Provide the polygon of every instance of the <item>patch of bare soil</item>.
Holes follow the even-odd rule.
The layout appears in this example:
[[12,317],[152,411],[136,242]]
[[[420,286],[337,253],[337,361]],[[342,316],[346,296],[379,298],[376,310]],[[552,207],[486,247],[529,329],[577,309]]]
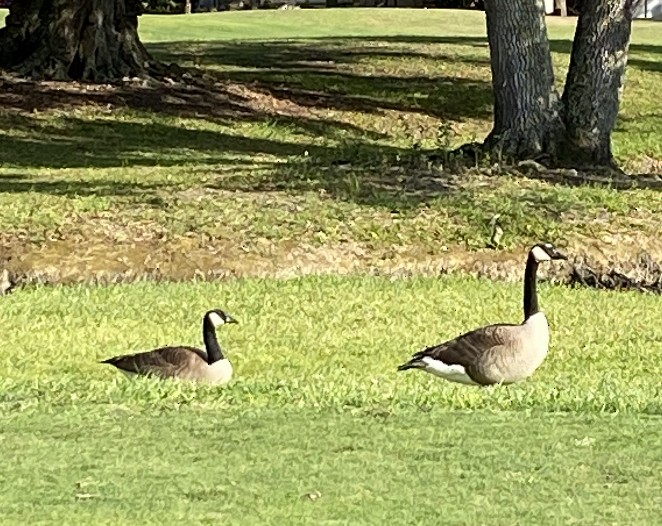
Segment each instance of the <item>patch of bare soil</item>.
[[[55,240],[41,246],[13,243],[7,240],[0,244],[0,270],[8,269],[12,284],[118,283],[144,280],[167,281],[229,279],[243,277],[271,277],[284,278],[316,274],[367,274],[403,277],[416,275],[469,274],[499,281],[516,282],[522,278],[526,249],[514,251],[494,250],[468,251],[459,247],[451,247],[439,255],[432,255],[416,247],[402,247],[376,251],[352,242],[331,246],[313,246],[292,242],[272,243],[265,240],[250,247],[217,240],[209,241],[183,237],[161,242],[154,240],[140,243],[100,244],[82,247],[69,241]],[[653,240],[617,239],[611,244],[574,241],[565,249],[570,258],[569,263],[557,262],[541,267],[541,278],[555,282],[600,288],[645,290],[662,293],[662,242]]]

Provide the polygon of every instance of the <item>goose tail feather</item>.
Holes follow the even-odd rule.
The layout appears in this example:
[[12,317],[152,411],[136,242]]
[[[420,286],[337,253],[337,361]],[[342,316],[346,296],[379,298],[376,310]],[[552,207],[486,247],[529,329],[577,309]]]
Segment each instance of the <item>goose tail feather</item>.
[[115,358],[107,358],[109,359],[101,360],[97,363],[106,364],[113,364],[115,363],[117,359]]

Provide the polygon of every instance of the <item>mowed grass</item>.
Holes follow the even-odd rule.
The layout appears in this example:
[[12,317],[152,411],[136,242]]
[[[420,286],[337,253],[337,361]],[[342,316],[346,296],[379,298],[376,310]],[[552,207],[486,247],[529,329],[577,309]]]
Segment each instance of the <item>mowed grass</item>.
[[[0,102],[0,230],[8,266],[19,274],[47,276],[54,280],[157,273],[165,277],[190,278],[196,273],[244,276],[371,270],[376,267],[434,269],[450,254],[481,249],[489,243],[491,217],[500,213],[504,228],[503,247],[510,251],[545,237],[586,251],[588,236],[600,249],[608,245],[628,258],[641,248],[662,254],[658,239],[662,209],[659,188],[619,191],[608,184],[576,185],[484,172],[459,175],[428,165],[426,154],[439,150],[445,167],[444,152],[465,142],[483,138],[491,127],[491,78],[483,12],[443,10],[344,10],[141,16],[140,32],[155,57],[207,72],[208,89],[129,87],[108,89],[42,85],[7,95]],[[614,145],[619,161],[635,172],[659,172],[662,140],[657,89],[660,82],[658,25],[639,20],[634,26],[629,70]],[[569,60],[574,20],[548,19],[558,79],[561,83]]]
[[661,502],[659,483],[661,437],[659,419],[632,415],[609,416],[537,414],[525,417],[518,413],[440,414],[408,414],[397,417],[320,413],[309,410],[282,412],[267,409],[259,413],[229,414],[192,411],[158,415],[136,415],[126,411],[60,412],[48,416],[16,418],[2,431],[3,467],[0,478],[5,489],[0,497],[4,525],[69,523],[84,524],[160,524],[315,525],[442,524],[465,525],[604,523],[616,525],[658,525]]
[[[662,419],[662,328],[657,297],[633,293],[620,294],[542,286],[540,294],[552,328],[552,349],[545,363],[532,379],[514,386],[483,389],[454,385],[419,372],[399,373],[394,369],[414,351],[484,323],[520,320],[521,287],[460,278],[413,279],[313,277],[289,280],[239,280],[224,283],[140,284],[105,287],[31,288],[0,301],[0,323],[3,328],[0,359],[0,475],[3,524],[68,522],[112,524],[204,524],[225,521],[234,524],[425,524],[475,524],[596,522],[615,524],[655,524],[659,516]],[[131,380],[97,361],[111,355],[174,343],[200,344],[200,317],[210,306],[222,307],[239,319],[241,324],[220,329],[220,340],[237,368],[234,382],[219,388],[145,379]]]
[[[395,374],[395,367],[419,349],[489,322],[521,320],[521,286],[496,284],[486,280],[414,278],[409,279],[316,277],[287,280],[240,280],[224,283],[140,284],[110,287],[71,287],[37,288],[4,298],[0,306],[4,351],[0,356],[0,370],[5,383],[2,402],[8,411],[82,403],[127,403],[145,408],[172,408],[175,403],[210,409],[227,409],[238,403],[261,407],[387,410],[425,408],[479,409],[659,413],[662,328],[659,323],[659,298],[639,293],[610,293],[545,286],[541,294],[553,332],[552,353],[533,381],[506,389],[468,389],[421,374]],[[220,337],[237,369],[237,379],[229,389],[173,387],[157,383],[128,382],[109,367],[96,364],[102,358],[179,342],[202,345],[201,317],[211,307],[221,307],[240,320],[240,325],[221,328]]]

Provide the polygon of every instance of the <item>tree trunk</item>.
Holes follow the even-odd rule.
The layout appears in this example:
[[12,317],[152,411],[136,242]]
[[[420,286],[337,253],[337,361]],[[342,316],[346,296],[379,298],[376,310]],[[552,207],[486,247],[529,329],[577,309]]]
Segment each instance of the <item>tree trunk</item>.
[[574,163],[607,166],[614,166],[611,145],[611,136],[618,114],[631,33],[632,0],[583,0],[573,45],[569,69],[563,96],[567,134],[566,158],[572,159]]
[[185,5],[185,14],[191,14],[192,12],[192,5],[191,0],[186,0]]
[[26,76],[64,80],[71,79],[98,82],[145,75],[149,69],[151,58],[139,40],[137,29],[138,19],[142,8],[140,0],[23,0],[12,2],[5,28],[0,29],[0,65]]
[[562,130],[559,112],[559,98],[554,86],[554,75],[545,21],[544,0],[485,0],[488,39],[491,55],[492,78],[494,97],[494,128],[485,141],[486,150],[506,157],[523,158],[535,157],[542,153],[553,153],[557,139]]
[[556,0],[557,6],[559,8],[561,17],[567,17],[568,15],[567,8],[567,4],[566,0]]
[[546,30],[543,0],[487,0],[485,6],[493,79],[494,105],[494,128],[483,144],[483,150],[491,154],[502,154],[511,159],[542,158],[554,164],[581,168],[592,167],[616,168],[611,149],[611,137],[618,115],[628,53],[633,11],[640,0],[583,0],[572,49],[570,65],[563,95],[560,101],[554,88],[553,70]]

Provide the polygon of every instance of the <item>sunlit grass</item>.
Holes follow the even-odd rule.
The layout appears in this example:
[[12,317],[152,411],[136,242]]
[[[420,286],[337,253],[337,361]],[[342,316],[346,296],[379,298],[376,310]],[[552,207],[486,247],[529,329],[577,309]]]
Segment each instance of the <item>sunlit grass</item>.
[[659,480],[661,437],[659,419],[624,414],[609,416],[502,413],[410,413],[396,417],[385,414],[327,414],[313,410],[261,411],[234,409],[227,412],[184,411],[162,415],[136,414],[120,406],[106,411],[58,411],[54,414],[3,419],[0,481],[5,489],[0,495],[4,525],[68,523],[85,524],[209,524],[228,523],[240,525],[399,524],[530,524],[604,523],[618,525],[648,525],[657,523],[660,506]]
[[[360,275],[387,260],[396,265],[408,258],[438,263],[456,250],[483,248],[489,240],[489,221],[497,212],[503,218],[505,247],[520,247],[543,238],[578,246],[586,239],[614,241],[625,252],[659,238],[662,201],[658,191],[564,186],[531,180],[470,174],[460,179],[428,170],[416,152],[481,138],[490,129],[491,92],[483,13],[377,9],[230,13],[184,17],[141,17],[141,35],[158,57],[208,69],[267,107],[242,119],[172,109],[176,102],[153,111],[122,104],[0,113],[0,263],[25,274],[51,272],[74,280],[106,271],[191,278],[198,270],[242,276],[319,272],[360,273],[352,277],[240,279],[209,283],[140,283],[119,286],[28,287],[0,299],[0,516],[4,524],[514,524],[654,524],[659,518],[662,421],[662,332],[659,298],[637,293],[608,293],[542,285],[540,295],[553,332],[550,355],[532,378],[514,386],[480,389],[451,384],[418,372],[398,373],[395,368],[417,350],[486,323],[521,320],[521,287],[467,278],[390,278]],[[221,388],[145,379],[129,380],[99,359],[173,343],[201,345],[201,315],[211,307],[224,308],[241,322],[221,329],[220,340],[236,368],[235,380]],[[662,156],[657,90],[660,79],[658,25],[637,22],[615,151],[625,166],[640,167]],[[562,80],[573,30],[572,21],[549,19],[557,75]],[[299,95],[312,92],[314,103]]]
[[[416,350],[482,324],[521,319],[521,287],[503,286],[480,280],[431,279],[327,278],[280,280],[242,280],[219,284],[143,284],[103,288],[39,288],[5,298],[0,305],[4,352],[0,356],[0,371],[4,384],[2,402],[8,412],[78,403],[117,404],[169,408],[182,404],[205,408],[231,408],[238,404],[262,407],[387,410],[424,408],[659,413],[662,409],[661,391],[662,355],[658,352],[662,336],[656,297],[637,294],[615,294],[545,287],[541,297],[552,327],[552,350],[542,369],[528,382],[505,389],[469,389],[414,372],[397,374],[394,368]],[[236,367],[238,377],[227,389],[165,384],[156,381],[130,382],[110,367],[97,364],[103,357],[175,343],[201,344],[201,315],[210,307],[222,307],[240,320],[240,326],[223,328],[220,337]]]
[[[445,524],[562,523],[599,520],[611,524],[654,524],[661,504],[658,486],[662,429],[662,334],[657,297],[633,293],[610,293],[543,286],[539,292],[552,329],[551,353],[533,378],[514,386],[482,389],[452,384],[419,372],[399,373],[394,369],[414,351],[483,323],[520,320],[521,287],[458,278],[393,280],[370,277],[240,280],[225,283],[137,284],[123,286],[32,288],[1,299],[2,349],[0,360],[0,477],[3,524],[68,522],[74,518],[78,524],[204,524],[222,521],[234,524],[438,524],[441,512]],[[211,306],[222,307],[239,319],[239,325],[220,328],[221,343],[236,367],[236,378],[228,386],[215,388],[178,382],[127,378],[98,359],[170,343],[201,344],[200,317]],[[439,504],[440,491],[448,502],[463,501],[465,505]]]

